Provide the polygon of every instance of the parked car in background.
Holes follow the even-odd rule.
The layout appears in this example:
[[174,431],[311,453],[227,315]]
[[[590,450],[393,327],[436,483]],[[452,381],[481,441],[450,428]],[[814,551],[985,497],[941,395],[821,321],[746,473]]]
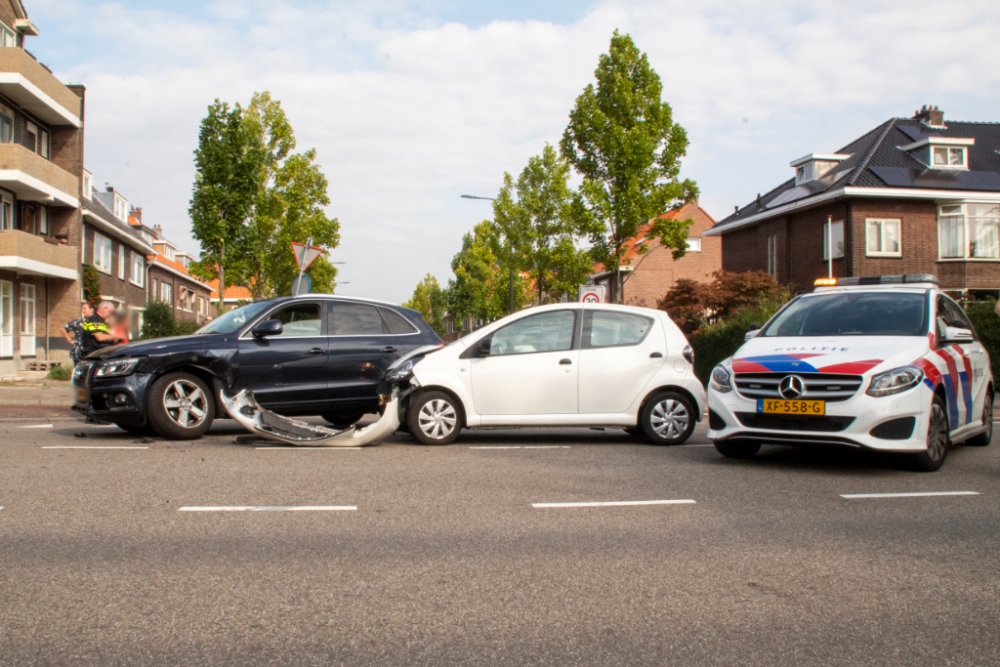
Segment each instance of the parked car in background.
[[379,408],[376,389],[387,369],[399,358],[420,347],[444,344],[418,312],[392,304],[327,295],[307,295],[256,302],[228,312],[191,335],[130,343],[96,351],[74,368],[73,380],[77,395],[73,409],[89,417],[116,424],[133,432],[150,427],[163,438],[194,439],[207,431],[215,417],[226,415],[218,399],[219,391],[251,390],[259,404],[282,415],[320,415],[336,426],[346,427]]
[[989,357],[962,308],[940,290],[934,276],[919,274],[816,281],[825,284],[789,302],[760,330],[748,333],[748,341],[731,357],[713,369],[709,390],[709,435],[720,452],[729,457],[752,457],[763,444],[840,444],[903,454],[918,471],[938,470],[953,443],[987,446],[992,439],[994,386]]
[[680,444],[690,436],[705,407],[705,391],[693,371],[693,353],[683,334],[663,311],[635,307],[573,303],[537,307],[505,317],[438,351],[401,360],[386,376],[393,384],[408,379],[412,390],[404,400],[402,421],[419,441],[426,444],[446,444],[455,440],[463,428],[551,426],[618,427],[662,445]]

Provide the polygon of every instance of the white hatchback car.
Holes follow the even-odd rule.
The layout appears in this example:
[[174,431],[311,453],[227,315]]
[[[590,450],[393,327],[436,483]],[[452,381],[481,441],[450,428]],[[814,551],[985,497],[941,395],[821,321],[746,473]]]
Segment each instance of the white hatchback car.
[[709,388],[709,436],[722,454],[732,457],[752,457],[763,443],[834,443],[907,454],[915,469],[930,471],[940,467],[952,442],[986,446],[992,438],[994,388],[989,357],[961,308],[940,290],[935,277],[920,274],[816,281],[827,284],[790,301],[762,328],[747,334],[748,341],[730,358],[714,368]]
[[425,350],[400,360],[385,376],[393,384],[410,383],[401,420],[413,435],[424,444],[446,444],[455,440],[462,428],[559,426],[586,427],[618,427],[661,444],[679,444],[687,440],[705,410],[705,390],[693,372],[693,354],[687,340],[665,312],[636,307],[571,303],[536,307],[507,316],[439,350]]

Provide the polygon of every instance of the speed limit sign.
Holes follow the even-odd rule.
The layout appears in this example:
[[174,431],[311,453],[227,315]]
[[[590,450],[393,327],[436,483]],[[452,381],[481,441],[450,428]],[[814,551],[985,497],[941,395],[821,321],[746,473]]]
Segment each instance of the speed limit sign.
[[579,301],[585,303],[605,303],[605,286],[601,285],[584,285],[579,287]]

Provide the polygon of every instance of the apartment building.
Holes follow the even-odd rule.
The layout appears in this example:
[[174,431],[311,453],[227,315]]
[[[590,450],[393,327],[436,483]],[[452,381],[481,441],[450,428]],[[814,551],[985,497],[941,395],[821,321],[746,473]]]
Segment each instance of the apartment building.
[[68,346],[60,333],[65,322],[78,315],[81,298],[79,276],[81,232],[80,218],[81,176],[83,172],[85,95],[83,86],[63,84],[25,48],[25,38],[39,34],[19,0],[0,0],[0,376],[12,376],[32,362],[44,367],[50,361],[68,362]]
[[947,120],[939,108],[927,105],[909,118],[891,118],[833,153],[812,153],[790,162],[794,176],[722,220],[705,235],[722,237],[723,269],[730,271],[764,270],[798,290],[810,290],[815,280],[832,272],[835,277],[917,273],[937,275],[943,289],[959,294],[978,293],[996,296],[1000,287],[1000,123]]

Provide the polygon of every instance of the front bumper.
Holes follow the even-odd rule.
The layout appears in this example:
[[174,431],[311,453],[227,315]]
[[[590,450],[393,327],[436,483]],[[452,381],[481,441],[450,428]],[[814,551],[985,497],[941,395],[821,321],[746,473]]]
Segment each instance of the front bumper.
[[87,362],[81,362],[74,370],[72,384],[75,394],[72,410],[89,418],[129,426],[143,426],[146,422],[146,392],[152,378],[147,374],[134,373],[128,376],[99,379],[92,377],[94,365]]
[[[710,412],[710,426],[708,437],[713,440],[740,441],[779,444],[839,444],[883,451],[900,452],[916,452],[925,450],[930,406],[933,399],[932,392],[922,383],[916,387],[896,395],[881,397],[870,397],[862,390],[846,401],[826,402],[826,418],[791,418],[757,415],[757,400],[738,395],[736,390],[722,394],[710,388],[708,392],[708,405]],[[906,423],[911,417],[913,426],[908,436],[900,438],[900,431],[907,432]]]

